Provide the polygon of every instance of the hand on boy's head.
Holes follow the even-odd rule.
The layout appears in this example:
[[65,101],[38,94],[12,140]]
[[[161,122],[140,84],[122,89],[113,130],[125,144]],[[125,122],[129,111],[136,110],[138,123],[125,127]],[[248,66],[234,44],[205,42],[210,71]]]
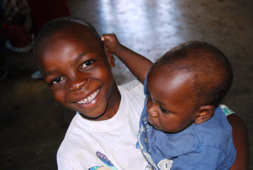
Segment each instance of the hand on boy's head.
[[101,40],[104,44],[109,50],[111,52],[115,54],[120,50],[121,46],[121,45],[118,40],[115,34],[104,34],[101,38]]

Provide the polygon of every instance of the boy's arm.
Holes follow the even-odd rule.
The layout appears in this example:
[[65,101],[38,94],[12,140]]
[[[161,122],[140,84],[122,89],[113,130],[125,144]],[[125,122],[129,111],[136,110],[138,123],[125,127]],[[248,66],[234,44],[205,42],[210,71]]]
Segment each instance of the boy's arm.
[[121,60],[137,78],[143,85],[146,76],[149,70],[153,64],[152,62],[143,56],[135,52],[120,44],[115,34],[104,34],[101,38],[101,39],[105,45],[105,48],[107,48]]
[[245,124],[240,117],[235,114],[230,114],[232,115],[227,116],[227,118],[229,122],[232,127],[233,133],[233,139],[236,151],[237,151],[237,153],[235,161],[230,170],[246,170],[248,169],[249,159],[249,152],[248,137],[248,133],[247,128]]

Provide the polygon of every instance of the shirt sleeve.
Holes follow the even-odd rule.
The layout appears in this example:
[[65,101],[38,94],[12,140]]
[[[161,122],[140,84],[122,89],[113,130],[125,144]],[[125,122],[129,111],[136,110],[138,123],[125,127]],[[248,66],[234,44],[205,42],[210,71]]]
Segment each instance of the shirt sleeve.
[[208,146],[201,146],[203,147],[199,148],[195,151],[194,152],[179,156],[177,158],[173,159],[173,162],[171,170],[219,170],[227,170],[232,166],[233,162],[229,162],[225,160],[225,155],[223,151],[217,148]]

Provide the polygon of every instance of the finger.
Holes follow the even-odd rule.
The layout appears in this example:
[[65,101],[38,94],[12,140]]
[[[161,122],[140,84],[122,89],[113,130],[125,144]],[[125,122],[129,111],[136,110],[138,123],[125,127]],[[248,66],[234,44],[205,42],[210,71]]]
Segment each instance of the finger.
[[105,41],[103,40],[108,39],[109,35],[110,34],[103,34],[101,37],[101,41]]
[[111,42],[112,38],[111,37],[107,35],[103,35],[101,38],[101,41],[104,41],[102,42],[106,41]]
[[109,45],[108,44],[112,42],[108,41],[110,40],[104,37],[102,38],[101,36],[101,39],[104,39],[102,41],[105,45]]
[[102,37],[111,38],[116,37],[116,34],[114,33],[109,33],[107,34],[103,34]]
[[110,41],[111,40],[110,35],[106,34],[104,34],[101,38],[102,41],[109,40]]
[[113,37],[107,35],[102,37],[101,36],[101,40],[106,43],[112,43],[114,41]]

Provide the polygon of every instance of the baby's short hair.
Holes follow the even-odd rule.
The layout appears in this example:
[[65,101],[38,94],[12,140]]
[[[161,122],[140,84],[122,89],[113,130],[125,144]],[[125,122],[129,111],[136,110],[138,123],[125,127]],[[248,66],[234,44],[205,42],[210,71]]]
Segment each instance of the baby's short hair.
[[159,59],[155,63],[151,69],[151,70],[155,68],[163,65],[168,67],[168,71],[178,71],[182,70],[191,71],[195,73],[194,80],[194,91],[197,99],[196,107],[199,107],[203,105],[212,105],[216,108],[227,93],[232,83],[233,79],[233,75],[231,66],[228,60],[224,54],[219,50],[215,47],[205,42],[197,41],[191,41],[182,44],[172,49],[166,53]]
[[63,18],[58,18],[51,21],[44,25],[40,30],[37,36],[36,37],[34,44],[34,50],[36,51],[37,48],[40,43],[44,40],[57,32],[58,32],[67,27],[76,24],[80,24],[82,25],[91,31],[91,32],[100,42],[100,37],[96,30],[91,23],[81,18],[73,17],[61,17]]

